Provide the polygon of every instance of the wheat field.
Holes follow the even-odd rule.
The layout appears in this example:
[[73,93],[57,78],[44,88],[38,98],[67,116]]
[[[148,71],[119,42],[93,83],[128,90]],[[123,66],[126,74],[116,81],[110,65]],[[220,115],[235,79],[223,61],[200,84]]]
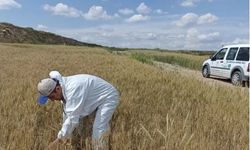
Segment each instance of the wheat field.
[[[215,84],[211,85],[193,78],[172,72],[163,71],[153,66],[139,62],[126,56],[121,56],[113,54],[101,48],[79,47],[68,46],[44,45],[12,44],[0,44],[0,98],[1,102],[0,107],[0,150],[41,150],[46,149],[49,143],[56,138],[57,133],[61,127],[62,113],[60,103],[50,102],[45,106],[37,106],[36,99],[38,95],[36,87],[39,80],[48,77],[48,73],[52,70],[58,70],[65,76],[81,73],[93,74],[99,76],[113,84],[120,91],[120,103],[113,117],[112,123],[111,146],[111,150],[230,150],[245,150],[249,149],[249,136],[248,119],[249,94],[247,88],[231,87],[227,87]],[[57,149],[73,149],[70,145],[59,145]],[[90,150],[90,142],[86,141],[86,147]]]

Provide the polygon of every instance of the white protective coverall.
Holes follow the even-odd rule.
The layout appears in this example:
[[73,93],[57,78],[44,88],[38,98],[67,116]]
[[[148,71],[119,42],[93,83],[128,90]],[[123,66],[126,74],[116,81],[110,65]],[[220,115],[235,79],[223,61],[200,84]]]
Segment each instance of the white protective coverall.
[[63,96],[65,101],[63,105],[64,109],[63,118],[63,124],[61,129],[58,134],[58,139],[63,139],[71,137],[73,131],[79,123],[79,119],[86,116],[90,114],[96,110],[96,114],[93,126],[92,137],[93,140],[99,140],[104,133],[109,129],[109,122],[118,104],[119,100],[119,95],[117,90],[111,84],[100,78],[92,75],[82,74],[65,77],[61,76],[61,74],[57,71],[51,71],[49,75],[50,77],[58,80],[60,85],[62,89]]

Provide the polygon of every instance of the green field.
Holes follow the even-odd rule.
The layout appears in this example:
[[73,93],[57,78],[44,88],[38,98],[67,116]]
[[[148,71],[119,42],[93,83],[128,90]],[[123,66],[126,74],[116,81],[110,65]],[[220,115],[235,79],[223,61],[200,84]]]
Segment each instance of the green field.
[[157,50],[153,51],[153,50],[115,50],[109,52],[111,52],[114,54],[126,55],[141,62],[149,64],[153,64],[153,61],[164,62],[162,63],[167,63],[184,67],[189,69],[196,70],[201,70],[202,63],[211,56],[214,52],[194,52],[190,51],[182,52],[168,51],[160,50],[162,51]]

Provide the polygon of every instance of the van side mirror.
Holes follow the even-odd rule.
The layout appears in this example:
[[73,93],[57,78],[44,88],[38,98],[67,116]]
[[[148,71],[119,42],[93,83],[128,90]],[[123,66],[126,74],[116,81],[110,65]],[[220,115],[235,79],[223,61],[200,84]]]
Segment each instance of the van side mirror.
[[216,59],[216,57],[210,56],[211,61],[217,60]]

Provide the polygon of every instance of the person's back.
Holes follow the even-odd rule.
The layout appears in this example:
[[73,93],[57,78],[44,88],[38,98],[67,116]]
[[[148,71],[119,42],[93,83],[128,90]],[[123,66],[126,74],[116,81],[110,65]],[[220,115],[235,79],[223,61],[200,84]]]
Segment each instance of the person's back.
[[[78,111],[81,112],[81,117],[88,115],[92,112],[100,105],[105,101],[110,99],[108,98],[114,96],[119,96],[117,91],[111,84],[100,78],[92,75],[84,74],[78,74],[80,75],[75,75],[71,76],[63,77],[62,78],[63,93],[65,94],[65,99],[66,103],[73,100],[75,104],[76,103],[82,104],[81,109]],[[74,99],[71,98],[74,97]]]

